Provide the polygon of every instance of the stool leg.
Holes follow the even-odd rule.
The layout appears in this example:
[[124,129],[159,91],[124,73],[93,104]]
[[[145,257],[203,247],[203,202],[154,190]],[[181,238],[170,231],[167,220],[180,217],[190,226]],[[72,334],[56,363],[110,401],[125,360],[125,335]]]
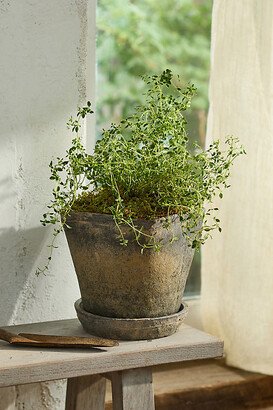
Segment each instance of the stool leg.
[[85,376],[67,379],[67,383],[66,402],[65,410],[104,410],[105,406],[105,398],[106,380],[102,377],[98,375],[93,375],[89,376]]
[[113,410],[154,410],[154,397],[152,379],[152,371],[148,368],[141,368],[139,369],[127,370],[111,373],[112,387],[112,392]]

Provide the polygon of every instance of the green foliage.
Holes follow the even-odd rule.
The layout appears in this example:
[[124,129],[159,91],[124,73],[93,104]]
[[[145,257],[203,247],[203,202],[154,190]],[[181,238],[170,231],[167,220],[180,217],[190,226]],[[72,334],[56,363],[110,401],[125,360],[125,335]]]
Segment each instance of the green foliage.
[[[125,224],[131,228],[142,251],[146,248],[160,250],[162,244],[145,232],[136,220],[137,218],[150,219],[163,216],[164,225],[169,226],[169,217],[173,214],[179,214],[183,233],[189,239],[189,245],[195,248],[204,243],[214,229],[219,229],[219,219],[215,216],[217,208],[205,210],[204,203],[211,203],[213,198],[217,193],[222,197],[222,189],[228,187],[227,181],[232,163],[237,156],[244,152],[237,139],[232,137],[226,138],[226,151],[221,151],[219,141],[213,142],[206,152],[196,145],[194,154],[188,148],[188,139],[186,128],[185,112],[191,105],[191,101],[197,89],[191,83],[182,88],[177,77],[174,82],[172,73],[168,68],[161,75],[147,76],[143,78],[147,87],[144,103],[136,108],[134,113],[117,124],[112,124],[109,129],[103,130],[102,139],[97,141],[93,155],[87,154],[80,140],[78,132],[82,120],[91,110],[89,101],[86,107],[79,109],[76,120],[70,119],[68,124],[72,131],[77,133],[64,159],[58,157],[55,164],[50,163],[51,177],[56,183],[53,192],[53,199],[42,221],[43,225],[56,224],[55,236],[62,230],[71,209],[85,211],[111,213],[118,228],[121,244],[126,245],[128,241],[123,235],[121,227]],[[139,209],[134,205],[139,204]]]
[[198,88],[198,94],[193,102],[194,119],[197,123],[196,110],[206,110],[208,105],[207,95],[210,55],[210,37],[212,0],[141,0],[135,1],[113,0],[99,0],[97,22],[98,31],[97,40],[98,80],[98,116],[100,124],[107,124],[110,117],[116,122],[130,114],[131,107],[141,103],[142,94],[145,89],[143,83],[135,77],[149,73],[160,73],[163,67],[168,67],[174,72],[183,72],[183,79],[186,83],[192,80]]

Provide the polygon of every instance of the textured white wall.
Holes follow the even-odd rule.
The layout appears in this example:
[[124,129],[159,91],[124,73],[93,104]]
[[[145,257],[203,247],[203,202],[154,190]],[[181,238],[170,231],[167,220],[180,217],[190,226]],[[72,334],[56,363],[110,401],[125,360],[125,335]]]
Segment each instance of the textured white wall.
[[[51,184],[48,179],[49,173],[48,164],[52,157],[63,154],[70,141],[70,135],[66,127],[66,121],[69,115],[75,112],[77,105],[85,102],[87,98],[94,101],[95,43],[95,0],[0,0],[0,24],[1,28],[0,45],[0,213],[0,325],[12,324],[66,318],[75,316],[73,303],[79,294],[78,286],[66,242],[62,237],[59,241],[59,247],[54,256],[50,270],[47,275],[34,276],[37,266],[45,263],[48,250],[46,246],[50,239],[51,229],[41,227],[39,220],[50,198]],[[14,409],[35,410],[44,409],[57,410],[63,408],[63,389],[60,383],[48,384],[0,390],[0,410]],[[92,120],[88,132],[88,145],[92,146]]]

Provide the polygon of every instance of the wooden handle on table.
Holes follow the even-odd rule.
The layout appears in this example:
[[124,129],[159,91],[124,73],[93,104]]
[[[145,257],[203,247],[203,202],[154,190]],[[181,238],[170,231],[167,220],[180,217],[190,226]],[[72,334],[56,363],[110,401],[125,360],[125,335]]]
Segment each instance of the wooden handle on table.
[[12,344],[34,346],[39,347],[64,347],[81,348],[104,347],[111,347],[116,346],[119,344],[117,341],[113,340],[95,337],[90,337],[62,336],[48,335],[34,334],[24,333],[16,334],[12,333],[0,328],[0,340],[4,340]]
[[12,344],[13,343],[21,342],[25,342],[29,339],[24,338],[24,337],[7,331],[1,328],[0,329],[0,340],[4,340]]
[[10,342],[15,335],[9,332],[5,331],[5,330],[0,328],[0,339],[2,340],[6,340],[4,341]]
[[67,336],[47,335],[37,334],[23,333],[18,334],[30,340],[35,341],[46,343],[55,344],[56,346],[60,345],[64,346],[67,345],[77,347],[77,346],[86,347],[90,346],[99,347],[111,347],[119,345],[118,341],[96,337],[87,337]]

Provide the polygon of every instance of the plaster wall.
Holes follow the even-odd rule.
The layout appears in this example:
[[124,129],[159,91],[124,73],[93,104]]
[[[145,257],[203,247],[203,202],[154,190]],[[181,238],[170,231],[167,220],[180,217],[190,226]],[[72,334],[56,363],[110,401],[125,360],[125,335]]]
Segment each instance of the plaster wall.
[[[88,99],[94,101],[95,45],[95,0],[0,0],[0,186],[0,325],[14,324],[74,317],[73,303],[79,296],[78,286],[65,239],[60,238],[51,266],[46,276],[41,275],[37,278],[35,274],[37,267],[45,265],[52,230],[41,226],[39,221],[50,198],[52,185],[48,178],[49,172],[48,163],[52,158],[63,154],[70,141],[70,134],[66,127],[67,118],[74,113],[78,105],[84,103]],[[0,410],[14,409],[35,410],[44,409],[57,410],[63,408],[64,387],[62,382],[4,389],[0,389]],[[94,137],[92,130],[94,120],[87,123],[87,143],[91,148]]]

